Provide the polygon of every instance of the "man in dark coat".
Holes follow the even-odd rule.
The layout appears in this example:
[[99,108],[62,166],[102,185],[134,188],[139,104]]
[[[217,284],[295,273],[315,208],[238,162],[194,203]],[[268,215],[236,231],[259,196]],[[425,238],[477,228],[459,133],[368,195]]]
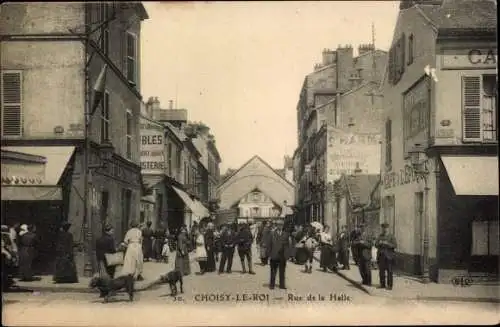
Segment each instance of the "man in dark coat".
[[248,265],[249,270],[247,271],[251,274],[256,274],[253,270],[252,263],[252,249],[251,249],[253,241],[253,236],[248,225],[249,224],[244,224],[239,232],[237,237],[238,253],[240,258],[242,269],[242,273],[246,273],[245,258],[247,259]]
[[339,237],[339,260],[341,265],[342,265],[341,269],[348,270],[350,269],[349,260],[349,236],[347,232],[347,226],[343,224]]
[[366,231],[364,225],[361,225],[359,237],[356,238],[353,243],[355,244],[359,252],[358,265],[360,273],[362,280],[362,284],[367,286],[371,286],[372,282],[371,270],[372,250],[372,241],[370,236]]
[[351,246],[351,251],[354,263],[357,265],[358,265],[359,253],[359,249],[357,243],[353,242],[358,239],[359,239],[360,235],[360,226],[356,226],[355,228],[350,234],[349,238]]
[[[393,269],[394,251],[397,246],[396,238],[388,232],[389,223],[384,223],[381,225],[382,229],[382,233],[378,236],[375,242],[375,246],[377,249],[377,260],[379,271],[380,284],[379,288],[386,288],[391,291],[393,287]],[[387,273],[387,284],[386,281],[386,271]]]
[[286,265],[290,252],[291,243],[290,234],[283,227],[283,221],[277,221],[277,226],[270,234],[270,236],[267,240],[267,255],[270,260],[270,278],[269,289],[275,289],[276,274],[279,272],[279,285],[280,289],[286,289],[285,276]]
[[215,257],[215,241],[214,228],[214,224],[210,222],[210,223],[207,224],[207,229],[204,236],[205,246],[207,254],[207,257],[206,272],[213,272],[216,270]]
[[29,225],[20,232],[19,237],[20,237],[19,244],[19,269],[20,279],[23,281],[33,281],[38,279],[34,277],[34,273],[32,267],[33,261],[36,254],[36,247],[38,244],[38,240],[37,235],[33,231],[35,226]]
[[263,266],[267,265],[269,259],[268,255],[268,251],[267,247],[269,243],[271,232],[271,226],[270,222],[264,222],[262,229],[258,235],[257,238],[257,243],[259,246],[261,263]]
[[[232,266],[235,247],[236,236],[234,231],[233,226],[224,226],[221,235],[222,253],[221,260],[219,266],[219,274],[223,273],[226,267],[226,273],[232,273]],[[227,261],[227,267],[225,266]]]
[[96,257],[101,271],[104,270],[110,278],[114,277],[116,266],[108,266],[106,261],[105,254],[107,253],[111,254],[116,252],[116,247],[115,240],[113,235],[114,231],[111,225],[106,225],[104,229],[104,233],[96,242]]
[[154,232],[152,228],[151,227],[152,223],[153,222],[149,221],[146,223],[146,227],[142,230],[142,238],[143,236],[142,245],[144,261],[148,261],[153,258],[153,246]]
[[74,250],[73,235],[69,231],[71,224],[67,222],[63,223],[57,240],[56,247],[56,258],[55,273],[53,277],[53,281],[57,283],[77,283],[78,280],[74,258]]

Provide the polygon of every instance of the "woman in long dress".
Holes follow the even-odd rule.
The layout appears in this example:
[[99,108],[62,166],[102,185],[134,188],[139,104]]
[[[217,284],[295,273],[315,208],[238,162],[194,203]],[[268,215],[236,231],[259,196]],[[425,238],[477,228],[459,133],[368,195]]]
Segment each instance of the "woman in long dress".
[[70,223],[66,222],[62,225],[56,245],[56,256],[55,273],[52,280],[56,283],[78,283],[78,278],[76,270],[76,266],[74,260],[74,254],[73,249],[74,245],[73,240],[73,235],[68,231],[71,225]]
[[137,222],[133,221],[130,225],[131,228],[128,230],[124,238],[124,243],[127,248],[125,253],[123,265],[120,270],[115,276],[118,277],[129,275],[134,276],[134,279],[141,280],[142,278],[143,261],[142,242],[142,233]]
[[207,226],[207,230],[204,235],[205,246],[207,254],[207,257],[206,272],[214,272],[216,269],[215,257],[214,253],[215,249],[215,241],[214,228],[214,224],[210,222]]
[[204,274],[207,270],[207,253],[205,245],[204,232],[204,228],[200,227],[197,232],[195,242],[195,246],[196,246],[195,250],[196,260],[198,261],[200,269],[200,274]]
[[32,267],[33,260],[35,256],[35,249],[37,241],[36,235],[33,231],[33,225],[28,226],[24,224],[21,227],[19,246],[19,269],[20,279],[23,281],[32,281],[36,280]]
[[186,226],[183,226],[180,231],[177,242],[176,252],[175,265],[175,269],[180,272],[185,276],[190,274],[189,251],[189,239]]

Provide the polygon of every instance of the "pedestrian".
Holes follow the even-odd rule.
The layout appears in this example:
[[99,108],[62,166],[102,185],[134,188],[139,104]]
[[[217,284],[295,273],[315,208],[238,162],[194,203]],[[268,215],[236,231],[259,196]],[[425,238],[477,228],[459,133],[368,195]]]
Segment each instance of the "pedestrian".
[[183,276],[191,274],[189,254],[189,239],[186,225],[183,225],[180,229],[179,234],[177,238],[176,252],[175,265],[175,270],[179,271]]
[[199,226],[197,222],[194,222],[190,230],[189,237],[190,242],[189,252],[193,251],[195,249],[196,245],[195,246],[196,238],[196,234],[197,236]]
[[[391,291],[393,287],[393,271],[394,251],[397,247],[397,243],[395,237],[387,231],[390,224],[386,223],[381,224],[382,230],[381,234],[378,237],[375,242],[375,246],[377,249],[377,260],[379,271],[380,284],[379,288],[386,288]],[[387,284],[386,281],[386,272],[387,274]]]
[[325,272],[328,268],[335,271],[337,269],[337,265],[335,252],[333,248],[333,242],[332,238],[330,234],[330,229],[328,225],[325,225],[323,230],[320,234],[320,266]]
[[256,274],[253,270],[252,257],[252,252],[253,236],[251,232],[250,228],[248,224],[243,224],[238,234],[237,240],[238,251],[238,255],[239,255],[242,268],[242,272],[243,274],[247,272],[245,264],[245,258],[248,264],[248,274]]
[[291,242],[290,235],[283,227],[283,222],[280,220],[276,222],[276,226],[267,240],[268,244],[266,248],[268,252],[266,256],[270,258],[270,276],[269,289],[275,289],[276,276],[279,272],[279,289],[286,289],[285,275],[286,269],[286,265],[290,252]]
[[360,226],[355,226],[354,230],[350,232],[350,238],[349,236],[351,247],[351,251],[354,263],[356,264],[354,265],[358,265],[359,253],[359,248],[357,243],[355,243],[355,240],[359,239],[360,235]]
[[215,249],[215,245],[214,224],[210,222],[207,225],[207,227],[206,231],[204,235],[205,247],[206,247],[207,257],[206,272],[213,272],[216,270]]
[[312,269],[314,260],[314,252],[317,247],[319,244],[317,237],[316,230],[310,226],[309,225],[306,235],[301,242],[303,244],[303,248],[306,254],[305,268],[305,272],[308,273],[312,273]]
[[362,280],[362,284],[367,286],[371,286],[372,282],[371,270],[372,250],[372,243],[371,238],[368,234],[366,230],[364,225],[360,225],[360,233],[358,238],[354,240],[354,244],[355,243],[359,252],[358,265],[360,273]]
[[[227,274],[232,272],[232,266],[235,248],[236,236],[234,230],[234,225],[230,226],[224,226],[221,234],[222,252],[218,274],[222,274],[225,270]],[[226,265],[227,262],[227,267]]]
[[127,232],[124,238],[122,245],[126,247],[123,264],[120,271],[118,272],[116,277],[120,277],[124,276],[131,275],[138,281],[143,280],[142,274],[143,266],[142,237],[142,233],[139,228],[139,224],[135,221],[130,222],[130,228]]
[[1,263],[2,271],[1,269],[2,283],[2,292],[5,292],[11,289],[15,284],[14,278],[15,270],[15,260],[12,252],[12,248],[10,236],[6,238],[8,231],[7,227],[7,233],[2,233],[1,246],[2,258]]
[[263,225],[260,235],[258,237],[258,241],[260,249],[260,255],[261,263],[263,266],[267,265],[269,259],[267,255],[268,251],[267,247],[269,243],[269,239],[271,234],[271,226],[270,222],[265,221]]
[[114,230],[112,226],[107,223],[104,228],[103,233],[101,237],[97,239],[96,244],[96,257],[98,265],[99,271],[99,276],[104,277],[114,278],[115,273],[116,269],[116,265],[111,265],[107,262],[106,258],[106,254],[112,254],[116,253],[116,245],[114,235]]
[[35,255],[35,251],[37,244],[37,239],[36,235],[33,231],[34,227],[33,225],[29,225],[23,224],[21,226],[21,230],[19,234],[19,267],[20,279],[23,281],[33,281],[38,279],[34,277],[32,266]]
[[71,224],[68,222],[64,222],[61,227],[60,231],[57,238],[56,249],[55,273],[52,280],[56,283],[78,283],[78,279],[74,257],[74,248],[73,235],[69,231]]
[[15,254],[17,257],[18,252],[19,234],[20,228],[20,224],[16,222],[13,226],[9,228],[9,231],[10,237],[13,242],[12,243],[12,250]]
[[205,231],[203,227],[199,226],[197,230],[197,232],[195,242],[195,251],[196,259],[198,262],[200,269],[200,274],[203,275],[206,271],[207,257],[207,253],[205,244],[204,233]]
[[153,258],[153,245],[154,233],[152,228],[151,227],[152,223],[151,221],[147,221],[146,225],[147,226],[142,229],[142,249],[144,257],[144,261],[148,261]]
[[347,226],[343,224],[338,240],[339,247],[338,245],[339,262],[342,266],[341,269],[344,270],[350,270],[349,257],[349,236],[347,232]]

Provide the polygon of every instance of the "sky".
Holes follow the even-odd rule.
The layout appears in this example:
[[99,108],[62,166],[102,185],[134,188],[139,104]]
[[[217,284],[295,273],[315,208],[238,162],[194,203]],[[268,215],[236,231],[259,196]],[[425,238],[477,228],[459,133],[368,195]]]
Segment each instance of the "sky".
[[201,121],[210,127],[222,158],[221,174],[228,168],[237,169],[254,155],[258,155],[275,168],[283,168],[283,155],[292,155],[297,145],[297,117],[296,106],[305,76],[313,71],[314,64],[321,62],[321,54],[324,48],[335,48],[339,45],[351,44],[356,54],[358,44],[370,43],[372,38],[371,23],[375,25],[375,43],[377,48],[387,50],[391,42],[398,11],[399,1],[356,1],[278,2],[143,2],[150,18],[143,22],[141,33],[141,91],[145,100],[152,96],[158,96],[163,108],[168,108],[168,100],[173,100],[177,108],[188,108],[188,121]]

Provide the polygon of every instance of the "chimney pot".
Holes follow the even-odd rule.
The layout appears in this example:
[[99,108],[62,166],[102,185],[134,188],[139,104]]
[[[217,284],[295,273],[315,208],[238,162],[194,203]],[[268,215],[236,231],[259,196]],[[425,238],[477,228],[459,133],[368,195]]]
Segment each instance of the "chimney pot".
[[169,100],[169,109],[172,110],[173,108],[173,100]]

